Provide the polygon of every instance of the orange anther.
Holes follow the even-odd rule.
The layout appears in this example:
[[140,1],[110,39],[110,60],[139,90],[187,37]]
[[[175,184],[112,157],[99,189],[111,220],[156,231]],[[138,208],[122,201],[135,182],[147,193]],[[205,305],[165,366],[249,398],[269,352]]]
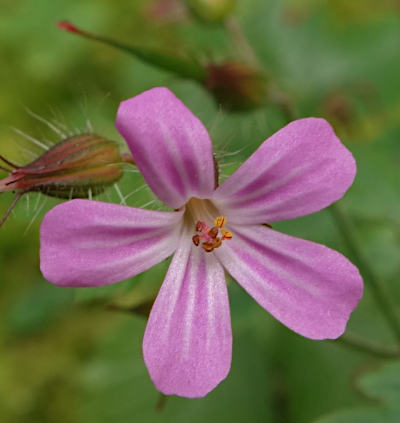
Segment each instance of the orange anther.
[[214,244],[206,242],[205,242],[201,244],[202,248],[207,252],[211,252],[213,251],[215,247],[214,248]]
[[233,235],[230,231],[223,229],[221,229],[222,239],[225,240],[225,239],[228,240],[232,239]]
[[215,248],[216,248],[220,247],[222,243],[222,239],[220,238],[216,239],[216,240],[213,246]]
[[233,236],[231,232],[221,228],[226,225],[227,220],[225,216],[220,216],[215,219],[214,224],[215,226],[210,228],[205,222],[201,221],[197,221],[195,228],[197,233],[192,238],[193,243],[197,246],[201,245],[205,252],[212,252],[216,248],[220,247],[223,241],[232,239]]
[[194,235],[192,238],[192,240],[195,246],[198,246],[200,242],[200,238],[199,235]]
[[223,228],[226,224],[227,219],[226,218],[225,216],[219,216],[215,219],[214,224],[215,226],[219,228]]
[[210,229],[208,233],[209,236],[214,239],[216,238],[219,232],[219,229],[216,227],[214,227]]

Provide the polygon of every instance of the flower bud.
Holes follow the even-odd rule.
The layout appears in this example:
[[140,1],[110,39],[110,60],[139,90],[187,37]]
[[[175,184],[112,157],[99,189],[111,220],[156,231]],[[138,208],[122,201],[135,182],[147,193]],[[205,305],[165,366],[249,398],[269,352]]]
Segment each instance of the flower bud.
[[0,192],[9,191],[29,192],[37,191],[50,196],[61,198],[84,198],[89,196],[89,191],[94,195],[101,193],[109,186],[114,184],[122,177],[123,171],[121,164],[124,161],[119,151],[118,145],[114,142],[94,134],[83,134],[67,138],[51,148],[34,161],[22,167],[13,166],[10,176],[0,181]]
[[195,17],[207,23],[211,23],[220,22],[227,18],[234,11],[236,4],[236,0],[185,0],[186,4]]
[[[0,167],[9,172],[9,176],[0,181],[0,192],[12,191],[16,193],[17,200],[25,193],[30,192],[40,192],[46,195],[63,199],[82,198],[89,198],[103,192],[107,188],[117,182],[123,176],[123,163],[134,163],[130,155],[120,154],[118,144],[103,137],[91,133],[68,137],[52,147],[34,161],[24,166],[17,166],[0,155],[0,159],[10,168]],[[1,225],[11,210],[10,208],[1,221]],[[15,205],[15,200],[11,206]]]
[[222,105],[228,108],[236,110],[242,110],[249,109],[260,106],[266,103],[268,91],[268,83],[265,75],[260,70],[238,62],[228,62],[221,64],[209,64],[207,67],[207,75],[205,83],[206,87]]

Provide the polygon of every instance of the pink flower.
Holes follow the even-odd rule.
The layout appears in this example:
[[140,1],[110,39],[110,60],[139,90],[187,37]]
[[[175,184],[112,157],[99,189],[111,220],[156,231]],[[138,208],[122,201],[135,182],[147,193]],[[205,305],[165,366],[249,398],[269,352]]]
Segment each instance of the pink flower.
[[341,143],[325,119],[310,118],[294,121],[269,138],[230,178],[215,189],[215,175],[211,141],[203,124],[166,88],[155,88],[121,103],[118,112],[116,126],[129,145],[136,164],[154,193],[174,211],[160,212],[85,200],[74,200],[57,206],[45,216],[41,230],[41,269],[45,278],[59,286],[98,286],[114,283],[138,274],[174,254],[169,269],[150,314],[143,342],[144,359],[155,386],[163,393],[191,397],[203,397],[226,377],[230,369],[232,342],[229,304],[224,269],[263,307],[290,329],[310,339],[334,339],[343,333],[350,314],[362,296],[362,280],[356,267],[340,254],[324,246],[277,232],[263,224],[305,215],[320,210],[342,197],[353,181],[356,169],[352,155]]

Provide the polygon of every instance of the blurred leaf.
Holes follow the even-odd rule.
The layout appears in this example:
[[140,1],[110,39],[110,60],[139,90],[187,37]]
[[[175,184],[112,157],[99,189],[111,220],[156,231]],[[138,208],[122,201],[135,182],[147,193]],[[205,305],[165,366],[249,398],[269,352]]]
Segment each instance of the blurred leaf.
[[156,294],[164,278],[169,265],[170,259],[167,259],[148,270],[140,274],[133,278],[114,284],[106,286],[74,289],[75,297],[78,302],[102,302],[111,303],[124,308],[139,306],[142,302],[146,302]]
[[366,373],[360,378],[359,383],[360,389],[368,396],[373,399],[377,399],[382,403],[395,406],[400,407],[400,362],[387,363],[381,366],[379,370],[371,373]]
[[335,412],[315,421],[315,423],[398,423],[400,420],[400,362],[393,362],[382,365],[378,371],[366,373],[360,377],[358,384],[359,388],[365,395],[379,403],[374,406],[368,406]]
[[65,311],[72,302],[72,292],[69,290],[61,289],[48,283],[41,283],[33,286],[28,290],[14,303],[9,312],[7,321],[8,325],[8,330],[16,335],[23,336],[31,335],[36,332],[44,329],[51,324]]
[[[125,323],[99,345],[95,357],[81,370],[81,379],[85,392],[81,406],[80,414],[85,422],[107,423],[111,420],[121,422],[130,421],[133,417],[142,423],[158,421],[176,423],[228,422],[243,421],[260,422],[269,421],[270,407],[267,394],[269,383],[265,358],[253,336],[243,333],[236,337],[234,348],[235,354],[231,372],[227,379],[205,398],[192,400],[172,396],[167,398],[163,410],[157,411],[156,406],[159,400],[159,395],[149,378],[142,358],[141,344],[145,323],[140,319],[126,319]],[[238,390],[239,386],[248,388]]]

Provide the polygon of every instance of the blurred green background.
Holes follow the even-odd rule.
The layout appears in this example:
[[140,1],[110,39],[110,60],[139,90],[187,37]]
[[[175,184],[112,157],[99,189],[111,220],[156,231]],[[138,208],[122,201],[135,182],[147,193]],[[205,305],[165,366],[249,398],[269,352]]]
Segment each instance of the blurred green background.
[[[314,422],[400,422],[400,412],[386,400],[400,399],[400,365],[347,347],[338,341],[315,342],[300,337],[278,323],[234,283],[229,283],[234,339],[232,369],[227,379],[204,399],[190,400],[174,397],[163,400],[150,381],[140,351],[146,320],[142,313],[162,282],[167,262],[129,281],[104,288],[78,290],[54,287],[43,279],[39,270],[39,226],[45,211],[58,202],[35,193],[23,198],[0,232],[0,421],[5,423],[212,422],[243,422],[299,423]],[[273,103],[249,112],[233,113],[223,110],[203,88],[111,48],[57,30],[56,21],[67,18],[86,29],[130,43],[184,54],[202,61],[243,59],[243,52],[224,25],[200,23],[178,5],[179,1],[135,0],[73,0],[56,2],[49,0],[2,0],[0,6],[0,154],[24,164],[41,151],[10,128],[15,127],[38,139],[56,141],[59,137],[27,113],[26,107],[52,122],[56,121],[74,131],[84,131],[88,118],[98,133],[124,144],[113,125],[118,102],[154,86],[164,85],[173,90],[210,129],[217,152],[241,152],[225,159],[224,173],[229,173],[263,141],[287,122],[287,118]],[[393,0],[240,0],[234,16],[272,82],[294,101],[297,116],[322,116],[328,119],[358,162],[357,179],[340,204],[355,226],[355,235],[369,264],[378,275],[400,316],[400,1]],[[342,238],[329,209],[310,216],[274,225],[275,229],[328,245],[355,260]],[[366,279],[365,296],[348,324],[348,331],[383,345],[395,345],[395,340],[377,307]],[[136,173],[127,173],[119,185],[124,197],[144,184]],[[142,205],[149,201],[149,192],[144,188],[127,199],[129,205]],[[13,197],[11,193],[0,194],[0,213],[6,210]],[[103,200],[120,201],[114,189],[99,198]]]

